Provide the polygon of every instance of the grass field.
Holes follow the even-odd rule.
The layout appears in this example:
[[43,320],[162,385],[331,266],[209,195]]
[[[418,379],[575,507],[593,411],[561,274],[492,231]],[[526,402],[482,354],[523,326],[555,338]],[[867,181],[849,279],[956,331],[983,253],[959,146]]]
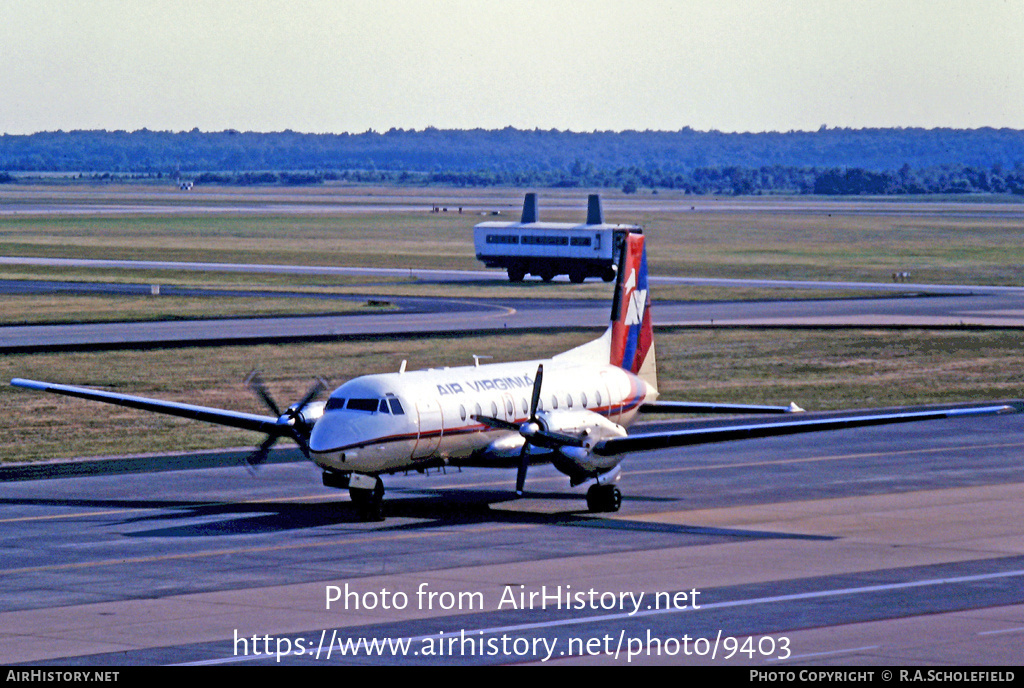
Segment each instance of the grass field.
[[[656,332],[660,387],[663,398],[721,402],[786,404],[793,400],[809,411],[1024,397],[1019,371],[1019,332],[863,331],[683,330]],[[588,340],[592,335],[577,333],[557,335],[518,335],[306,344],[60,354],[25,354],[0,357],[0,380],[18,377],[99,386],[121,392],[260,413],[266,412],[242,381],[251,370],[259,369],[281,405],[300,398],[316,374],[335,384],[362,374],[396,371],[404,358],[411,369],[471,363],[473,354],[493,355],[496,361],[546,357]],[[4,461],[250,445],[262,439],[249,433],[5,386],[0,387],[0,411],[5,416],[0,451]]]
[[[35,213],[0,212],[0,255],[387,267],[477,269],[472,242],[472,226],[481,219],[479,211],[500,208],[506,219],[518,219],[519,190],[417,190],[345,189],[220,191],[207,197],[165,193],[164,212],[141,213],[154,202],[147,187],[98,188],[93,197],[80,190],[42,187],[31,199]],[[651,267],[657,274],[871,281],[888,281],[893,271],[908,271],[920,282],[1020,284],[1024,276],[1024,204],[809,200],[797,198],[695,199],[669,194],[633,196],[604,192],[606,221],[642,224],[649,237]],[[541,193],[541,218],[562,221],[583,221],[586,190]],[[0,187],[0,211],[26,207],[25,189]],[[428,212],[432,204],[467,205],[466,214]],[[140,212],[99,212],[99,203],[116,203],[116,207]],[[213,202],[229,206],[221,212],[203,212]],[[306,282],[293,276],[285,284]],[[555,207],[545,212],[545,199]]]
[[[151,187],[8,187],[0,187],[0,255],[360,266],[477,269],[470,233],[481,212],[499,208],[507,219],[517,219],[522,193],[516,190],[362,189],[218,189],[189,196]],[[651,270],[662,275],[889,281],[893,271],[907,271],[920,282],[1024,284],[1024,206],[999,203],[948,203],[802,199],[692,199],[666,194],[651,196],[606,195],[606,221],[643,224],[648,235]],[[257,444],[261,439],[248,433],[10,388],[5,380],[23,377],[105,387],[125,392],[264,413],[242,381],[251,369],[261,369],[279,402],[299,398],[315,374],[336,383],[360,374],[394,370],[407,358],[411,368],[470,363],[472,354],[489,354],[500,360],[545,357],[588,339],[584,333],[274,346],[258,346],[64,354],[25,354],[0,357],[0,457],[3,461]],[[1017,332],[711,330],[658,332],[657,341],[661,387],[664,398],[759,403],[798,403],[809,410],[1022,397],[1019,368],[1020,337]],[[421,284],[407,280],[91,269],[63,270],[0,265],[0,279],[57,279],[429,296],[577,297],[607,299],[611,288],[605,284],[479,282],[460,285]],[[53,296],[4,297],[0,323],[197,317],[338,311],[345,306],[336,301]],[[672,287],[652,294],[653,298],[729,299],[816,295],[809,292]],[[563,221],[582,220],[586,191],[541,192],[542,218]],[[466,206],[466,212],[431,213],[433,205]]]
[[[310,189],[215,189],[189,194],[167,187],[74,187],[0,187],[0,256],[16,256],[412,268],[479,269],[472,243],[472,227],[485,213],[502,212],[502,219],[518,219],[521,190],[486,190],[329,187]],[[694,199],[672,194],[630,196],[604,191],[606,221],[642,224],[648,236],[651,271],[657,275],[888,282],[893,272],[909,272],[916,282],[1016,285],[1024,282],[1024,204],[966,202],[830,201],[796,198]],[[608,286],[592,280],[583,285],[529,281],[521,285],[484,281],[439,286],[407,278],[315,276],[81,268],[61,269],[0,265],[0,279],[57,279],[234,288],[243,287],[436,297],[607,298]],[[86,309],[69,310],[98,321],[158,317],[200,317],[202,309],[158,303],[128,297],[95,297]],[[659,299],[698,300],[765,298],[814,298],[834,293],[671,286],[659,288]],[[585,190],[559,190],[540,193],[542,218],[561,221],[582,221]],[[0,312],[0,324],[46,321],[52,307],[35,308],[31,300],[9,300]],[[235,299],[210,300],[207,307],[216,315],[252,315],[252,305]],[[305,304],[297,312],[335,312],[334,304]],[[280,305],[267,301],[268,313],[280,313]],[[430,212],[434,206],[450,208],[448,213]]]

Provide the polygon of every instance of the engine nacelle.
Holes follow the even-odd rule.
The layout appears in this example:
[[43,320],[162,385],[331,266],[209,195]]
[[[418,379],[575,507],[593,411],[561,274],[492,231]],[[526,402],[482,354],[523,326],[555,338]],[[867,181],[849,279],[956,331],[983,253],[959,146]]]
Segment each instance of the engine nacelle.
[[555,411],[542,413],[541,417],[547,430],[570,436],[575,436],[581,440],[581,446],[568,444],[559,446],[552,461],[555,467],[575,481],[597,476],[615,467],[620,462],[620,457],[595,455],[591,450],[598,441],[613,437],[623,437],[627,435],[625,428],[594,412],[582,410],[583,411]]
[[308,403],[300,409],[296,404],[291,405],[285,415],[295,418],[296,424],[305,427],[307,434],[319,419],[323,416],[326,404],[326,402],[320,401],[314,401]]

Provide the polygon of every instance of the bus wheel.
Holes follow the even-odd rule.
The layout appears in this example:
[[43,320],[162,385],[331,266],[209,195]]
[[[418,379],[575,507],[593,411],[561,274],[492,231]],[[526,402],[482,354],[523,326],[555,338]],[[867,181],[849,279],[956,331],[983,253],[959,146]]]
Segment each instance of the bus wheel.
[[525,277],[525,270],[520,267],[509,267],[507,270],[509,281],[518,283],[523,281]]

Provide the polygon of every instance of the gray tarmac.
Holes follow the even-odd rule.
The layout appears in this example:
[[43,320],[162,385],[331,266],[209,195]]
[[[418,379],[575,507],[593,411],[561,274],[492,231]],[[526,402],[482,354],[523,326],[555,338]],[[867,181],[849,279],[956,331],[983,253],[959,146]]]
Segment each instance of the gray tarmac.
[[[510,331],[557,331],[605,328],[608,318],[608,305],[593,301],[561,302],[472,299],[444,299],[428,303],[424,300],[393,313],[271,317],[147,322],[0,326],[0,353],[264,343],[362,339],[383,336],[429,336],[458,332],[493,333]],[[1024,328],[1024,298],[1014,294],[954,294],[864,298],[714,302],[654,302],[651,311],[655,327],[977,327]],[[401,303],[400,299],[381,294],[378,298]]]
[[[604,328],[608,317],[608,305],[592,300],[445,298],[417,298],[387,295],[385,285],[374,298],[390,302],[397,310],[374,314],[342,314],[120,323],[49,324],[0,327],[0,353],[316,341],[369,338],[380,336],[425,336],[458,332],[550,331]],[[716,280],[734,286],[794,288],[795,284],[814,289],[836,290],[837,298],[733,301],[654,302],[651,312],[656,327],[981,327],[1016,328],[1024,326],[1024,288],[875,284],[878,296],[843,297],[844,293],[862,290],[862,283],[743,280]],[[146,286],[71,282],[0,280],[0,293],[145,293]],[[310,292],[298,294],[230,289],[229,295],[265,298],[308,298],[360,300],[369,298]],[[169,288],[160,292],[194,296],[224,296],[224,290]]]
[[[304,462],[272,464],[252,476],[239,466],[0,483],[0,541],[5,552],[0,589],[0,662],[65,665],[196,664],[747,664],[779,668],[827,665],[1017,665],[1024,624],[1024,467],[1020,460],[1024,415],[1011,415],[839,432],[636,454],[624,462],[622,511],[609,516],[586,513],[582,494],[549,467],[531,468],[525,498],[513,496],[513,473],[480,469],[390,476],[384,523],[360,523],[346,494],[323,488],[316,467]],[[351,654],[360,639],[379,644]]]

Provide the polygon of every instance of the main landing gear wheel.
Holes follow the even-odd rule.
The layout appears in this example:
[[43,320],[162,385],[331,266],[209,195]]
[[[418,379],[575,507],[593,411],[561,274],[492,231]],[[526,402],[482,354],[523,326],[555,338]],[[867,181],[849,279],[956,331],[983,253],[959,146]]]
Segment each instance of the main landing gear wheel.
[[592,512],[616,512],[620,509],[622,500],[622,495],[619,489],[613,485],[594,485],[587,491],[587,501],[588,509]]
[[350,497],[358,512],[360,520],[368,522],[378,522],[384,520],[383,507],[384,488],[382,483],[378,480],[376,487],[372,489],[349,488]]

